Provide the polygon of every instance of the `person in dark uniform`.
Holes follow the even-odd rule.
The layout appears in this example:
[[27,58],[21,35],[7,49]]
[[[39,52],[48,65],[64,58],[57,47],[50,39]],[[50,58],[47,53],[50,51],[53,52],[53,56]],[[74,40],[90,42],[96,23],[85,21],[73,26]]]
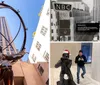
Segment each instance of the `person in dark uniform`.
[[80,73],[80,69],[82,69],[83,73],[81,75],[82,78],[84,78],[84,76],[86,73],[85,64],[87,61],[86,57],[83,55],[83,51],[81,50],[80,49],[78,56],[76,56],[75,61],[75,62],[77,65],[77,83],[79,84],[80,83],[80,79],[79,75]]
[[[67,50],[65,50],[62,55],[61,59],[56,63],[58,64],[55,64],[55,68],[57,68],[61,66],[60,79],[60,84],[58,84],[59,82],[56,83],[59,85],[76,85],[73,80],[73,78],[72,74],[70,70],[72,64],[72,60],[69,59],[70,52]],[[64,78],[65,73],[68,77],[68,79],[66,81]]]

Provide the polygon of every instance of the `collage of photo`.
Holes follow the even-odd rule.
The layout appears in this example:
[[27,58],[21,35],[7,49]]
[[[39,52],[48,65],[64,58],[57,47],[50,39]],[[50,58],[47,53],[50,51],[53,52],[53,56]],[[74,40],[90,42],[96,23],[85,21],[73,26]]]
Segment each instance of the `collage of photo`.
[[0,0],[0,85],[100,85],[100,50],[100,0]]

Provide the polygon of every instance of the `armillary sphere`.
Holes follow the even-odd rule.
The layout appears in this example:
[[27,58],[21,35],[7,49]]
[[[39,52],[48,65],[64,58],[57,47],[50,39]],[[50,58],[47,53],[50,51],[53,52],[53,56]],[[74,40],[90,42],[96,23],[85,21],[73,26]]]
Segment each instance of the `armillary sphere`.
[[[23,27],[22,27],[24,31],[24,37],[21,49],[20,49],[19,53],[25,49],[26,39],[26,31],[27,29],[26,28],[23,20],[19,13],[19,11],[17,11],[12,7],[4,3],[4,2],[3,0],[1,4],[0,2],[0,7],[1,9],[5,8],[9,9],[15,13],[18,17],[20,20],[20,26],[18,31],[14,39],[10,42],[9,42],[5,36],[1,33],[0,33],[5,39],[8,43],[8,45],[4,48],[1,50],[5,50],[5,49],[9,47],[7,46],[11,46],[13,48],[12,44],[14,40],[15,40],[19,33],[21,28],[21,24]],[[13,61],[13,57],[12,59],[12,61],[11,59],[12,63],[23,57],[22,55],[21,57],[15,58],[17,59]],[[17,52],[17,54],[18,54],[18,53]]]

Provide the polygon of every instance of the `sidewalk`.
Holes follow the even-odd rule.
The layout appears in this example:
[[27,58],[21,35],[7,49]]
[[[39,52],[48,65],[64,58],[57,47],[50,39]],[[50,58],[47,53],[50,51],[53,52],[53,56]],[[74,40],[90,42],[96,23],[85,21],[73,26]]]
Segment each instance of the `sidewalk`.
[[[98,82],[92,79],[90,74],[91,74],[90,66],[88,65],[86,66],[87,72],[87,74],[86,74],[84,79],[83,80],[80,75],[80,79],[80,84],[78,84],[76,83],[77,79],[76,74],[76,66],[72,66],[71,70],[73,75],[74,80],[76,84],[77,85],[100,85],[100,82]],[[51,79],[51,85],[56,85],[56,82],[59,81],[60,68],[55,69],[57,68],[51,68],[51,77],[50,75]]]

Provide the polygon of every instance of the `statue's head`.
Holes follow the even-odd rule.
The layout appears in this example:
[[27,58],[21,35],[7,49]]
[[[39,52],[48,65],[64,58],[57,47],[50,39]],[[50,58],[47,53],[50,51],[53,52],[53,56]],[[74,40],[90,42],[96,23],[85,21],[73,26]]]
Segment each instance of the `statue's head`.
[[68,58],[70,57],[70,53],[69,50],[65,50],[64,49],[63,54],[62,56]]

